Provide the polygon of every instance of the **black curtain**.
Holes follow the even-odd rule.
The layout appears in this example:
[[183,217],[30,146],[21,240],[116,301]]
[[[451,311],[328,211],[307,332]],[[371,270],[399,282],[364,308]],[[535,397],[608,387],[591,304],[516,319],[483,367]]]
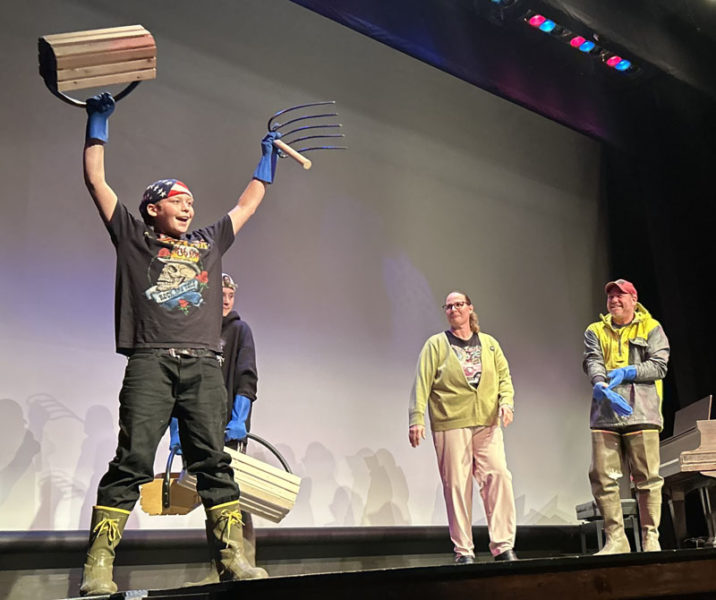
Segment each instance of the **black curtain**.
[[671,343],[671,361],[666,383],[664,410],[667,425],[663,434],[668,434],[676,410],[716,391],[716,320],[713,313],[712,291],[716,256],[714,249],[716,218],[716,151],[714,143],[716,128],[716,101],[666,75],[622,97],[621,126],[630,141],[627,148],[605,144],[603,178],[609,224],[610,267],[612,275],[634,281],[641,301],[663,325]]

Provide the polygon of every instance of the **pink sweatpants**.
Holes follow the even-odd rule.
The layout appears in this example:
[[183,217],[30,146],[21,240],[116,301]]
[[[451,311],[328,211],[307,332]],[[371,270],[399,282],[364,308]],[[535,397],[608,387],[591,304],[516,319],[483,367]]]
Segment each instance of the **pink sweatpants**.
[[502,430],[499,425],[487,427],[471,427],[438,432],[432,432],[447,510],[450,534],[456,555],[474,555],[474,546],[472,532],[473,475],[477,481],[485,510],[490,541],[489,547],[493,557],[515,546],[516,516],[511,472],[507,469]]

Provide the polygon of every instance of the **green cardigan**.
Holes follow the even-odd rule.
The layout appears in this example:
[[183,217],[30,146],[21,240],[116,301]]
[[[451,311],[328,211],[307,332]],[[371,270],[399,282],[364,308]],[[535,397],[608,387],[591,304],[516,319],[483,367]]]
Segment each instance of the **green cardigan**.
[[498,407],[504,405],[514,408],[514,391],[507,361],[496,339],[482,332],[478,334],[482,348],[482,374],[477,390],[469,385],[457,356],[450,347],[446,333],[442,332],[432,336],[426,341],[419,358],[415,383],[411,396],[409,411],[409,425],[425,425],[424,412],[428,405],[432,431],[440,431],[468,427],[493,425],[497,423]]

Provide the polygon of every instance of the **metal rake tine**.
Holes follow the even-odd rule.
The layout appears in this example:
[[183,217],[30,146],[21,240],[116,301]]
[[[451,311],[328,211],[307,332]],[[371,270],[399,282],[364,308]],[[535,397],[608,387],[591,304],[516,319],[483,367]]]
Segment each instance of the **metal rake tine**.
[[302,148],[297,151],[303,153],[310,151],[319,150],[346,150],[349,148],[346,146],[321,146],[317,147]]
[[310,119],[333,117],[339,116],[337,113],[326,113],[322,114],[303,116],[287,121],[284,123],[277,123],[268,131],[277,131],[283,127],[298,122]]
[[314,106],[320,106],[332,104],[336,104],[336,100],[332,100],[328,101],[322,101],[298,105],[281,110],[277,112],[268,120],[267,129],[269,131],[273,131],[272,127],[272,123],[274,119],[281,115],[291,111],[297,110]]

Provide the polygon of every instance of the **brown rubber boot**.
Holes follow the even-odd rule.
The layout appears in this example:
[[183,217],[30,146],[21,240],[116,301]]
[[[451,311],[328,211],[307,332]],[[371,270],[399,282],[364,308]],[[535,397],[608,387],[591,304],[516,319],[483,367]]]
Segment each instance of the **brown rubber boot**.
[[[251,514],[245,511],[241,511],[241,514],[244,525],[243,526],[244,553],[247,561],[252,567],[256,567],[255,561],[256,547],[255,531],[253,525]],[[220,580],[214,556],[214,540],[207,520],[205,524],[207,540],[211,549],[211,555],[209,570],[206,576],[198,582],[188,582],[182,587],[202,586],[221,582]]]
[[606,537],[606,541],[604,547],[599,551],[594,554],[599,555],[603,555],[623,553],[629,553],[631,550],[629,542],[624,529],[621,501],[614,503],[599,503],[598,505],[604,519],[604,526]]
[[84,567],[80,592],[81,596],[91,596],[112,594],[117,591],[117,586],[113,580],[113,564],[115,556],[115,549],[120,540],[130,512],[125,510],[101,506],[94,506],[92,516],[89,547]]
[[645,430],[626,434],[624,439],[633,480],[636,488],[642,539],[642,549],[646,552],[660,551],[659,534],[659,527],[661,516],[661,495],[663,484],[663,479],[659,473],[660,460],[659,433],[655,430]]
[[595,554],[602,555],[631,552],[630,545],[625,533],[619,486],[619,480],[622,476],[621,462],[622,446],[622,439],[619,433],[608,431],[593,430],[591,434],[592,442],[592,462],[589,474],[594,499],[603,517],[606,540],[604,547]]
[[220,581],[267,578],[268,574],[264,569],[252,566],[246,558],[244,551],[244,542],[239,501],[234,501],[218,505],[206,510],[207,518],[213,542],[217,570]]
[[656,552],[661,551],[658,526],[660,522],[661,512],[661,503],[643,502],[641,494],[638,499],[642,541],[642,550],[645,552]]

